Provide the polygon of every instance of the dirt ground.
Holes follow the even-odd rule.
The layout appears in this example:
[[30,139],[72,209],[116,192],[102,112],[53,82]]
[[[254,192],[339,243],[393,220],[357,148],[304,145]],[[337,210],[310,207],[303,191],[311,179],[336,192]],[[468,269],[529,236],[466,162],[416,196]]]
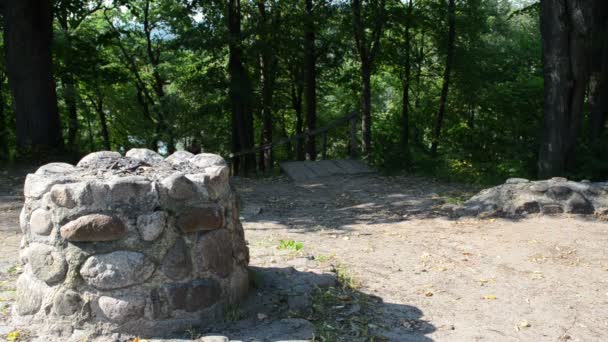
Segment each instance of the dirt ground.
[[[446,184],[412,176],[385,177],[373,176],[326,179],[296,185],[284,177],[257,179],[235,179],[234,184],[243,201],[242,217],[255,274],[282,274],[281,286],[259,286],[252,291],[252,298],[223,330],[219,326],[216,332],[245,341],[274,341],[307,337],[286,336],[292,327],[295,334],[309,334],[314,324],[314,335],[318,340],[379,341],[608,341],[608,223],[565,215],[554,217],[530,217],[520,220],[460,218],[451,219],[442,215],[439,209],[443,203],[457,201],[478,189],[460,185]],[[7,321],[16,272],[19,241],[18,216],[21,203],[22,174],[2,171],[0,189],[0,319]],[[278,308],[298,308],[297,299],[288,291],[308,276],[312,283],[323,283],[322,274],[336,273],[346,290],[335,292],[326,290],[315,292],[312,307],[299,314]],[[272,297],[279,290],[287,297]]]

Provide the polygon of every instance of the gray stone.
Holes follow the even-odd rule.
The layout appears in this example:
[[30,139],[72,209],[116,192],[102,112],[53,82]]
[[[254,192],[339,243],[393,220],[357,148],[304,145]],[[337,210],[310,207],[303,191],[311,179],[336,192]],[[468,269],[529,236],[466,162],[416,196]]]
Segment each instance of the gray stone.
[[111,151],[100,151],[91,153],[82,158],[77,164],[78,167],[87,168],[108,168],[121,157],[120,153]]
[[84,280],[90,285],[98,289],[107,290],[123,288],[137,284],[143,283],[153,274],[155,267],[153,263],[143,254],[138,252],[124,251],[116,251],[111,253],[105,254],[95,255],[88,258],[81,268],[80,273]]
[[24,188],[24,196],[32,198],[39,198],[43,195],[48,192],[53,185],[60,183],[64,183],[68,181],[66,178],[55,178],[34,174],[28,174],[25,181]]
[[555,183],[563,183],[568,181],[568,179],[564,177],[554,177],[549,180],[549,181]]
[[191,282],[188,292],[188,296],[185,307],[186,311],[191,312],[198,311],[209,307],[218,301],[221,294],[221,290],[218,283],[214,280],[209,278],[210,279],[199,279]]
[[148,214],[138,216],[137,221],[137,228],[141,237],[145,241],[152,241],[157,239],[163,232],[167,222],[167,216],[166,212],[162,211],[155,211],[155,212]]
[[18,315],[31,315],[37,313],[40,309],[45,293],[48,288],[45,283],[38,280],[31,276],[27,272],[20,275],[16,283],[16,299],[15,308]]
[[563,186],[552,186],[547,190],[546,195],[550,198],[557,200],[564,200],[569,198],[572,193],[572,191],[569,187]]
[[212,199],[216,199],[223,196],[230,191],[229,179],[230,175],[230,169],[226,166],[212,166],[205,169],[205,173],[208,175],[205,179],[206,186],[210,190]]
[[187,283],[176,283],[174,284],[167,284],[163,287],[164,293],[167,299],[168,303],[173,310],[183,310],[186,308],[186,304],[188,300],[189,284]]
[[546,215],[550,215],[559,214],[564,212],[564,210],[561,205],[557,204],[544,204],[543,206],[542,204],[541,212]]
[[538,202],[534,201],[526,201],[516,206],[515,210],[515,214],[521,215],[525,214],[538,213],[540,212],[540,206]]
[[27,231],[28,223],[27,213],[28,215],[28,213],[25,206],[23,206],[20,212],[19,219],[19,223],[21,231],[24,235]]
[[192,181],[185,177],[184,173],[176,173],[166,178],[161,182],[162,186],[166,189],[168,196],[174,199],[181,200],[186,200],[192,198],[196,195],[196,185]]
[[187,151],[181,151],[177,151],[172,154],[165,159],[165,161],[175,166],[188,163],[190,159],[195,155]]
[[231,275],[229,291],[230,291],[230,302],[235,303],[245,299],[249,292],[249,275],[248,270],[244,267],[238,267],[234,269]]
[[187,246],[186,245],[182,238],[178,238],[178,239],[172,248],[168,251],[163,260],[161,268],[162,271],[165,275],[174,280],[180,280],[188,276],[192,269],[192,263]]
[[39,208],[32,212],[30,219],[30,227],[32,232],[39,235],[48,235],[51,233],[53,226],[51,219],[51,214],[49,211]]
[[125,321],[141,317],[144,315],[145,301],[143,297],[135,295],[130,296],[115,297],[103,296],[98,299],[98,305],[104,315],[109,319],[116,322],[124,323]]
[[194,259],[195,268],[197,272],[202,273],[210,271],[221,277],[226,277],[231,273],[233,266],[232,250],[230,233],[223,229],[219,229],[199,236],[195,248],[198,253],[194,255]]
[[56,184],[51,189],[51,198],[52,202],[61,207],[72,208],[76,207],[76,202],[73,194],[69,187],[65,184]]
[[87,242],[112,241],[120,239],[127,234],[127,228],[121,220],[115,217],[99,214],[89,214],[69,222],[60,228],[61,236],[68,241],[77,242]]
[[200,338],[200,342],[227,342],[231,341],[227,338],[229,337],[218,335],[208,335]]
[[44,176],[49,175],[55,175],[57,174],[64,175],[74,170],[74,166],[70,164],[66,163],[58,162],[53,162],[40,167],[36,170],[35,174]]
[[129,176],[114,179],[109,182],[109,188],[111,200],[114,204],[122,205],[143,206],[146,208],[151,208],[155,207],[158,200],[158,194],[153,184],[144,177],[136,176]]
[[199,168],[204,169],[211,166],[223,166],[227,165],[225,160],[220,156],[215,154],[207,153],[201,153],[196,155],[190,159],[190,163]]
[[223,227],[224,219],[221,207],[217,205],[208,205],[208,206],[193,208],[188,208],[179,214],[177,221],[177,226],[185,233],[189,233],[199,231],[215,230]]
[[510,178],[506,180],[505,184],[514,184],[527,183],[531,182],[527,179],[521,178]]
[[534,182],[529,188],[529,190],[540,193],[542,193],[546,192],[549,188],[549,184],[544,182]]
[[161,162],[165,159],[161,155],[151,150],[144,148],[133,148],[126,152],[125,156],[131,158],[140,160],[148,164],[153,165]]
[[60,291],[56,293],[53,299],[53,310],[55,314],[62,316],[70,316],[79,312],[80,312],[84,304],[80,294],[74,291],[69,289],[65,289]]
[[580,214],[593,214],[595,210],[593,205],[585,198],[581,194],[577,193],[573,193],[573,194],[570,198],[566,203],[565,208],[566,213]]
[[67,271],[67,263],[62,253],[53,247],[47,245],[35,243],[30,245],[27,255],[33,274],[39,279],[50,285],[63,280]]

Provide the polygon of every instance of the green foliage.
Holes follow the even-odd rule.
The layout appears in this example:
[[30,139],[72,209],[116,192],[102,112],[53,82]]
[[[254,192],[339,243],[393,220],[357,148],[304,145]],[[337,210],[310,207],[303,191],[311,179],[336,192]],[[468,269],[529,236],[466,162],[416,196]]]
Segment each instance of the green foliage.
[[[485,0],[457,1],[455,58],[445,120],[437,158],[430,158],[431,134],[438,108],[446,53],[447,29],[447,12],[445,1],[417,0],[408,8],[409,1],[386,2],[387,19],[372,79],[372,164],[386,173],[409,171],[456,181],[484,184],[501,182],[508,177],[534,177],[542,123],[543,89],[538,3],[534,1]],[[167,154],[173,147],[184,148],[199,144],[203,150],[228,156],[231,150],[231,108],[228,96],[228,39],[225,2],[168,0],[68,0],[55,2],[54,59],[59,104],[64,130],[68,130],[70,78],[74,82],[79,129],[74,150],[80,154],[105,148],[101,130],[101,116],[106,116],[111,148],[123,152],[132,147],[156,145],[161,153]],[[293,0],[268,0],[264,2],[272,28],[269,32],[259,11],[257,1],[241,0],[243,64],[252,82],[255,143],[260,145],[263,67],[260,56],[269,50],[276,59],[272,105],[273,138],[277,140],[296,134],[297,96],[303,113],[302,99],[305,75],[304,56],[304,2]],[[361,107],[359,58],[354,45],[350,2],[315,1],[314,21],[316,33],[318,128]],[[571,177],[600,179],[608,174],[605,135],[594,147],[582,133],[578,159]],[[0,160],[15,158],[15,119],[4,65],[0,65],[0,138]],[[329,130],[327,152],[329,158],[343,158],[347,156],[348,126]],[[410,58],[408,145],[403,142],[402,112],[406,62]],[[294,160],[296,143],[276,147],[273,152],[275,161]],[[364,6],[363,19],[372,20],[368,5]],[[406,48],[406,31],[410,37],[410,50]],[[586,117],[582,128],[586,133],[589,129]]]
[[285,250],[299,251],[304,248],[304,244],[302,242],[298,242],[293,240],[280,240],[279,244],[276,249]]

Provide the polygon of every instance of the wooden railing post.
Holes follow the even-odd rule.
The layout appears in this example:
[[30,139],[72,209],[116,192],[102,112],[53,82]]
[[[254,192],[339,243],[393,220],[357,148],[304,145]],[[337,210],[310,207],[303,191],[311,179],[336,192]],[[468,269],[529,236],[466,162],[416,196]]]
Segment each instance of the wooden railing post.
[[357,120],[358,116],[356,115],[351,118],[350,123],[350,129],[349,154],[352,159],[356,158],[357,152]]

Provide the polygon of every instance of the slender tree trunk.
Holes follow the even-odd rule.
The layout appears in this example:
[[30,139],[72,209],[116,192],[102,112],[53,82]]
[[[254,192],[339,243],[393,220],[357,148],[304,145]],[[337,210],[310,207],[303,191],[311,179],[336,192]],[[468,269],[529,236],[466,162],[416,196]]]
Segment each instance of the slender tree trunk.
[[588,31],[591,25],[590,19],[592,11],[582,0],[541,0],[541,32],[543,40],[543,54],[545,89],[544,94],[544,129],[539,154],[539,178],[545,178],[553,176],[564,175],[568,167],[572,167],[575,160],[575,150],[582,120],[584,99],[589,75],[589,62]]
[[[312,131],[316,129],[316,122],[317,118],[316,107],[317,103],[316,94],[316,65],[315,36],[315,25],[314,18],[315,14],[313,8],[313,0],[305,0],[306,17],[305,20],[305,70],[306,75],[305,90],[306,125],[308,131]],[[306,159],[311,160],[315,160],[317,154],[315,140],[315,136],[308,136],[306,142]]]
[[606,119],[608,115],[608,15],[606,12],[608,6],[605,2],[599,7],[598,12],[605,13],[597,18],[594,36],[594,43],[598,46],[594,52],[593,71],[591,75],[589,99],[591,109],[590,124],[590,140],[593,146],[600,147],[599,142],[605,127]]
[[68,112],[68,137],[67,142],[69,150],[77,151],[78,148],[77,143],[77,139],[79,127],[79,124],[77,112],[77,101],[76,96],[75,83],[73,75],[68,71],[61,79],[63,87],[64,95],[64,99]]
[[10,159],[9,153],[8,140],[8,132],[6,120],[5,109],[4,86],[4,81],[5,77],[4,72],[0,69],[0,161]]
[[371,65],[366,61],[362,61],[361,67],[362,87],[362,128],[363,150],[363,154],[368,159],[371,155],[372,144],[371,139],[371,120],[372,122],[371,113]]
[[405,68],[403,84],[402,107],[402,117],[401,138],[402,148],[406,158],[409,159],[409,129],[410,115],[409,110],[410,94],[411,72],[411,63],[410,59],[411,47],[410,24],[413,2],[409,0],[408,5],[408,16],[405,29]]
[[[303,87],[299,84],[297,80],[292,80],[291,91],[292,107],[296,115],[296,121],[295,134],[298,135],[303,133],[303,120],[302,103],[302,99]],[[305,160],[304,145],[304,139],[296,139],[296,160]]]
[[50,151],[61,152],[63,148],[62,133],[58,111],[55,84],[52,73],[52,57],[51,53],[52,31],[52,2],[48,1],[24,0],[5,0],[4,5],[6,58],[9,83],[13,96],[13,104],[17,122],[17,140],[18,148],[21,152],[46,153]]
[[[269,21],[264,0],[259,0],[257,4],[262,23],[262,27],[260,29],[263,47],[261,55],[262,96],[262,121],[261,144],[271,144],[273,140],[273,124],[272,111],[274,91],[276,58],[274,57],[273,44],[271,33],[273,23]],[[268,149],[261,152],[259,166],[261,171],[271,170],[273,162],[273,149]]]
[[[235,153],[252,148],[254,144],[253,127],[253,116],[251,110],[251,86],[247,72],[243,65],[242,58],[241,17],[240,0],[229,0],[227,11],[227,22],[229,34],[229,57],[228,68],[230,76],[229,96],[232,109],[232,151]],[[255,157],[252,153],[244,156],[235,158],[233,163],[234,173],[246,175],[255,171]]]
[[446,63],[440,100],[438,113],[436,119],[433,135],[431,149],[431,155],[436,158],[437,155],[437,151],[445,114],[449,90],[450,78],[453,61],[454,49],[456,33],[455,32],[455,0],[449,0],[448,5],[448,35]]
[[103,97],[99,95],[99,99],[97,103],[93,102],[94,107],[99,117],[101,129],[101,133],[103,142],[104,149],[109,151],[111,148],[109,133],[106,114],[104,110],[103,101]]

